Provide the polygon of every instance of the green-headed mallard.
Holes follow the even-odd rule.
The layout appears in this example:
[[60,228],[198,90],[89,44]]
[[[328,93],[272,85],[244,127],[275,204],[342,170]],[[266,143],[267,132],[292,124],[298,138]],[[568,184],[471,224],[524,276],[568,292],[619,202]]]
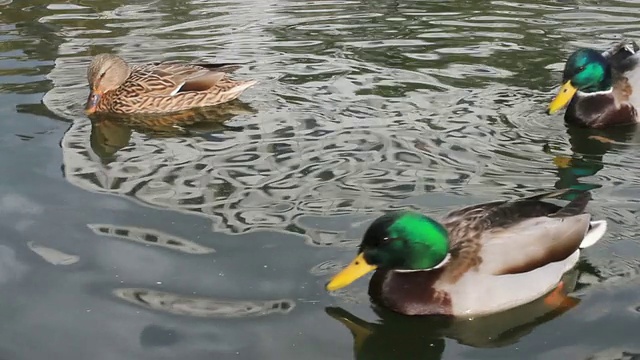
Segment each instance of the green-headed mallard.
[[237,68],[234,64],[190,64],[179,62],[157,62],[130,66],[120,57],[110,54],[101,54],[94,57],[88,69],[87,75],[90,87],[90,93],[85,110],[89,114],[96,112],[129,114],[134,113],[164,113],[181,111],[197,107],[212,106],[235,99],[245,90],[256,83],[256,81],[234,81],[229,79],[226,73]]
[[583,212],[590,198],[590,193],[584,191],[563,207],[541,200],[558,196],[569,190],[561,190],[509,201],[496,201],[470,206],[450,212],[439,222],[421,214],[409,211],[393,212],[379,217],[368,228],[360,245],[357,257],[325,286],[331,291],[342,288],[371,271],[376,270],[369,284],[369,294],[375,302],[397,312],[409,315],[436,315],[475,316],[498,312],[519,306],[541,297],[561,285],[561,277],[575,266],[579,258],[580,249],[592,245],[604,235],[607,224],[605,220],[591,221],[591,215]]
[[566,122],[593,128],[602,128],[610,126],[632,124],[640,121],[638,110],[640,106],[640,70],[638,66],[640,58],[637,52],[639,48],[635,42],[622,42],[603,53],[592,49],[578,49],[567,60],[563,73],[562,86],[556,96],[548,106],[547,113],[551,115],[569,103],[564,117]]

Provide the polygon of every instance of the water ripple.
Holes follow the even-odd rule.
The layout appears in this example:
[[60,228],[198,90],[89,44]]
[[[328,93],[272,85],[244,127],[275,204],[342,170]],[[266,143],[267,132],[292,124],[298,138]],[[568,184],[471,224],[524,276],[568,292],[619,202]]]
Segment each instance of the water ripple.
[[[233,24],[228,14],[243,4],[222,4],[217,8],[187,7],[170,20],[167,11],[149,12],[144,4],[102,9],[99,17],[92,20],[89,8],[45,16],[39,20],[61,27],[59,34],[65,39],[50,78],[57,86],[43,99],[52,112],[75,121],[62,142],[65,161],[65,175],[71,183],[93,191],[131,196],[148,205],[197,213],[218,219],[216,229],[236,233],[259,229],[285,229],[297,215],[332,215],[388,209],[392,202],[435,190],[490,186],[502,190],[549,186],[556,177],[552,157],[542,152],[542,145],[551,139],[538,129],[549,126],[541,111],[550,93],[514,88],[524,71],[517,61],[514,66],[496,54],[507,52],[531,53],[549,45],[547,37],[533,41],[519,29],[516,35],[503,29],[556,26],[552,19],[565,22],[585,14],[570,7],[543,5],[534,7],[497,1],[493,10],[478,9],[471,17],[465,12],[430,11],[414,2],[394,9],[384,5],[376,13],[361,3],[307,2],[292,1],[281,7],[250,6],[245,25]],[[86,86],[82,75],[90,57],[83,54],[91,47],[105,48],[106,44],[132,61],[162,58],[215,58],[226,61],[258,61],[240,70],[238,76],[250,75],[264,84],[242,97],[256,107],[257,115],[243,119],[248,125],[239,133],[222,132],[216,141],[201,137],[151,139],[135,133],[106,165],[92,152],[87,138],[93,127],[82,117],[80,100],[85,98]],[[86,31],[76,26],[71,33],[65,33],[69,15],[88,21]],[[148,21],[144,31],[119,26],[142,20]],[[453,27],[464,40],[443,39],[433,34],[450,34]],[[267,22],[258,13],[265,10],[274,16]],[[473,79],[476,90],[462,90]],[[396,58],[405,65],[402,69],[394,66]],[[108,31],[98,38],[95,30]],[[145,46],[149,42],[163,53]],[[560,123],[552,128],[562,134]],[[178,21],[188,13],[190,21]],[[371,31],[381,27],[388,31]]]

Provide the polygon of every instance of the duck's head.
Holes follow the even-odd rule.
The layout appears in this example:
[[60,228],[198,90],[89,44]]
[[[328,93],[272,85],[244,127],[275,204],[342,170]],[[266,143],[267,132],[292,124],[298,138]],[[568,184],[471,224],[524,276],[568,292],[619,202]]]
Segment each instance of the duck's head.
[[398,270],[425,270],[430,269],[441,263],[447,256],[449,249],[448,235],[446,229],[436,221],[419,213],[404,211],[390,213],[382,216],[375,220],[366,231],[357,256],[348,266],[332,278],[326,286],[327,290],[333,291],[346,286],[374,269]]
[[87,75],[90,88],[90,93],[87,102],[85,111],[88,115],[94,112],[101,97],[104,93],[115,89],[122,85],[130,74],[130,69],[126,62],[121,58],[115,55],[109,54],[101,54],[94,57],[88,68]]
[[563,76],[563,84],[556,96],[548,106],[547,113],[552,114],[565,106],[572,98],[577,91],[587,93],[591,93],[599,91],[606,91],[611,89],[611,68],[608,61],[600,52],[590,49],[579,49],[570,56],[565,65]]

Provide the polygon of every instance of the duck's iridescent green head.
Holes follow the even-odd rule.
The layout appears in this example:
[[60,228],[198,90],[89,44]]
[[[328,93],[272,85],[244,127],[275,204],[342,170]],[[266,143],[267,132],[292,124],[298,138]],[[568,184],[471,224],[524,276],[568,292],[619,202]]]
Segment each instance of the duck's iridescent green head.
[[611,69],[608,62],[600,52],[590,49],[579,49],[570,56],[565,65],[563,76],[563,84],[570,80],[572,85],[579,90],[587,93],[592,92],[609,90],[611,87]]
[[547,112],[551,114],[557,111],[566,105],[577,91],[588,93],[610,90],[612,85],[611,72],[611,68],[607,60],[598,51],[590,49],[579,49],[572,54],[566,62],[563,74],[563,85],[556,96],[549,105]]
[[448,234],[445,228],[435,220],[415,212],[404,211],[390,213],[380,217],[373,222],[367,230],[360,246],[358,256],[344,269],[333,278],[327,285],[327,290],[335,290],[348,285],[358,278],[375,269],[412,270],[426,270],[434,267],[445,259],[449,250]]

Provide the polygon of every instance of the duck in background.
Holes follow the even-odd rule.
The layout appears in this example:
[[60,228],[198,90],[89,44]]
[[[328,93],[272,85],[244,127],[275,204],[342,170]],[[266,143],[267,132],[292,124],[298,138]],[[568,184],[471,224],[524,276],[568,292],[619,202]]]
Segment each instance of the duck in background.
[[221,104],[237,98],[243,91],[257,83],[257,81],[232,81],[226,74],[240,67],[236,64],[189,64],[175,61],[150,63],[131,66],[118,56],[111,54],[101,54],[94,57],[88,69],[87,75],[90,87],[90,92],[85,109],[87,114],[100,113],[132,114],[151,113],[168,113]]
[[634,42],[624,41],[604,52],[584,48],[576,50],[568,59],[565,65],[563,74],[562,85],[558,93],[548,106],[547,113],[553,114],[568,104],[564,117],[566,122],[592,128],[605,128],[610,126],[635,124],[640,121],[638,112],[640,105],[640,58],[638,45]]

